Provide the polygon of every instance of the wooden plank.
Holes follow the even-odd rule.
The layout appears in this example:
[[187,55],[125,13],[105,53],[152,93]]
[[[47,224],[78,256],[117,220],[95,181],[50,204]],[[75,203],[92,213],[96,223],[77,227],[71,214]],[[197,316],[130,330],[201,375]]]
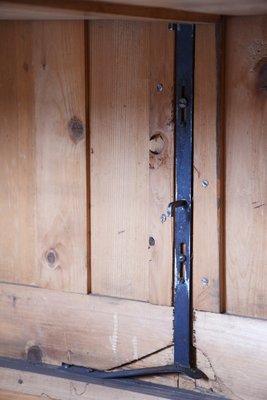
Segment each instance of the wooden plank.
[[0,85],[1,89],[0,104],[0,135],[1,139],[0,152],[0,174],[1,188],[0,201],[1,205],[0,210],[1,229],[0,234],[0,251],[2,256],[0,263],[0,280],[22,283],[32,283],[35,264],[35,178],[36,174],[35,161],[34,98],[34,84],[32,64],[32,31],[28,23],[19,23],[1,22],[0,27],[1,40],[0,47]]
[[35,76],[35,90],[36,164],[37,186],[36,193],[37,225],[36,260],[37,266],[37,281],[40,286],[53,289],[87,293],[86,228],[86,163],[85,140],[85,65],[84,26],[83,22],[58,22],[48,21],[33,23],[34,56],[33,61]]
[[208,311],[219,312],[221,307],[220,300],[220,293],[223,289],[220,273],[222,266],[222,255],[223,251],[221,246],[223,223],[222,208],[223,198],[221,189],[222,181],[222,169],[221,165],[222,153],[222,146],[220,133],[219,118],[220,112],[218,99],[220,95],[218,79],[218,70],[219,63],[217,51],[216,32],[218,28],[214,25],[199,25],[196,27],[195,76],[194,149],[194,171],[193,250],[194,271],[193,278],[193,301],[195,309]]
[[163,2],[160,7],[154,7],[152,2],[145,7],[121,1],[119,4],[115,2],[111,4],[107,2],[72,0],[65,1],[59,0],[9,0],[9,1],[0,1],[1,18],[18,19],[42,19],[46,18],[55,19],[59,19],[63,18],[70,19],[81,19],[96,18],[100,19],[107,18],[117,19],[121,18],[126,19],[160,20],[164,21],[191,22],[189,23],[199,22],[212,23],[218,21],[218,15],[206,14],[201,9],[199,14],[192,11],[187,11],[175,10],[172,4],[168,9]]
[[75,294],[8,284],[1,284],[0,299],[1,306],[0,315],[2,329],[0,333],[0,355],[18,358],[27,358],[31,352],[37,354],[41,350],[43,362],[57,364],[63,362],[103,369],[108,369],[132,361],[168,346],[172,343],[172,307],[155,306],[145,303],[87,295]]
[[267,194],[267,144],[266,131],[267,111],[266,104],[267,94],[266,90],[267,82],[267,16],[246,18],[231,18],[227,20],[226,29],[226,162],[226,273],[227,294],[226,303],[228,312],[242,315],[267,318],[267,277],[266,273],[267,251],[267,232],[266,228],[267,220],[266,200]]
[[10,391],[6,391],[0,390],[0,400],[35,400],[42,399],[42,397],[40,396],[34,396],[26,394]]
[[[213,392],[223,394],[231,399],[252,400],[250,399],[266,400],[267,386],[266,374],[267,368],[267,338],[266,334],[267,326],[267,321],[220,314],[200,312],[196,312],[194,327],[195,333],[195,345],[197,349],[197,366],[208,376],[210,388]],[[207,381],[201,381],[197,380],[196,383],[198,388],[203,386],[207,389]]]
[[1,67],[1,136],[2,140],[0,177],[3,187],[1,194],[1,219],[4,229],[1,230],[1,252],[4,256],[0,264],[0,280],[80,292],[87,292],[86,237],[86,165],[85,142],[84,39],[83,22],[69,22],[2,22],[0,26],[2,40],[0,49],[2,62]]
[[115,0],[75,1],[68,0],[68,2],[60,0],[53,1],[19,0],[10,0],[8,1],[1,1],[1,12],[2,18],[60,18],[81,18],[93,16],[101,18],[101,16],[117,18],[123,15],[126,17],[137,17],[157,19],[184,22],[216,22],[216,15],[265,15],[267,12],[266,0],[233,0],[230,4],[228,0],[221,0],[220,3],[207,0],[192,0],[188,3],[183,0],[119,0]]
[[148,210],[149,204],[149,142],[148,138],[149,124],[149,25],[142,23],[120,22],[104,22],[91,22],[90,27],[90,90],[91,178],[92,282],[92,293],[142,300],[148,300],[149,256]]
[[150,186],[149,203],[149,234],[151,238],[149,264],[149,301],[154,304],[170,305],[172,300],[172,276],[173,272],[172,263],[173,242],[172,233],[172,218],[166,219],[166,212],[167,206],[173,199],[173,170],[174,166],[173,141],[174,128],[173,113],[174,89],[174,34],[168,30],[167,24],[151,23],[150,29],[150,119],[149,136],[150,140],[149,163],[149,182]]

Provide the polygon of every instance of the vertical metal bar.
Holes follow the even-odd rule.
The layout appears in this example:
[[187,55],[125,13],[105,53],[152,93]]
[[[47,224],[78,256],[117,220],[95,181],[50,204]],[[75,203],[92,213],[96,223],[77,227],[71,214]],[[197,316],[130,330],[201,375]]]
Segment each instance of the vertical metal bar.
[[194,68],[194,25],[178,25],[176,31],[176,117],[175,140],[175,202],[186,200],[187,205],[183,207],[175,207],[175,238],[174,261],[174,363],[186,367],[190,367],[191,362],[192,312],[191,306],[192,246],[192,190],[193,181],[192,177],[193,165],[193,112]]

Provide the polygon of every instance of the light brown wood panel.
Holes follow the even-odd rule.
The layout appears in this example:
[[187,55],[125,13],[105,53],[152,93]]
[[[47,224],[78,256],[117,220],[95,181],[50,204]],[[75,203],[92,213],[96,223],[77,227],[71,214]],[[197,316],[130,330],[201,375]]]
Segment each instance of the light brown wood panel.
[[1,247],[0,280],[80,292],[87,292],[86,237],[86,164],[85,144],[84,29],[83,22],[51,22],[1,22],[1,91],[1,161],[0,176],[3,187],[1,194]]
[[266,134],[267,122],[267,16],[246,18],[231,18],[227,20],[226,29],[226,171],[226,279],[227,293],[226,304],[228,312],[242,315],[267,318],[267,276],[266,272],[267,254],[267,207],[266,203],[267,193],[267,138]]
[[149,211],[149,235],[152,241],[150,245],[149,268],[149,301],[155,304],[170,305],[172,300],[172,250],[173,241],[172,234],[172,219],[168,217],[165,221],[167,205],[173,200],[173,173],[174,165],[173,142],[174,125],[173,116],[174,86],[174,32],[169,31],[167,23],[150,23],[150,123],[149,136],[150,140],[149,165],[149,180],[150,188]]
[[197,389],[203,388],[211,390],[215,393],[223,395],[230,399],[235,400],[239,399],[248,400],[254,399],[261,400],[266,400],[267,386],[266,374],[267,368],[267,321],[250,318],[245,318],[223,314],[200,312],[196,312],[194,325],[195,339],[195,344],[197,351],[197,365],[207,376],[209,380],[196,380]]
[[34,89],[34,84],[32,62],[32,31],[29,23],[21,23],[0,22],[1,41],[0,46],[0,94],[0,179],[1,183],[0,200],[0,218],[1,222],[0,239],[0,251],[1,255],[0,268],[0,280],[10,281],[22,283],[33,283],[33,274],[35,266],[35,181],[36,174],[35,162]]
[[221,187],[223,177],[221,165],[222,151],[221,134],[219,122],[220,111],[219,104],[220,88],[218,67],[220,60],[218,59],[216,33],[216,25],[197,25],[196,30],[195,59],[195,80],[194,145],[194,182],[193,257],[194,266],[193,281],[193,297],[194,308],[207,311],[219,312],[221,307],[220,300],[220,293],[223,289],[220,273],[222,252],[221,240],[222,230],[222,206],[223,201]]
[[85,293],[87,289],[86,232],[87,221],[86,186],[86,162],[85,139],[86,132],[85,113],[85,63],[84,22],[55,21],[46,22],[36,22],[33,26],[35,86],[36,167],[37,185],[36,189],[37,235],[36,249],[37,265],[37,282],[42,287]]
[[149,25],[144,23],[120,22],[104,22],[91,22],[90,27],[90,104],[91,180],[92,280],[92,293],[142,300],[148,300],[149,256],[148,208],[149,204],[149,55]]
[[[42,396],[34,396],[22,393],[12,391],[8,391],[0,390],[0,400],[38,400],[42,399]],[[13,389],[11,388],[10,388],[11,390]]]
[[109,369],[132,361],[162,349],[172,344],[172,307],[156,306],[142,302],[138,302],[101,296],[88,295],[60,292],[52,290],[7,284],[0,284],[0,317],[1,321],[0,342],[0,355],[18,358],[26,358],[36,354],[41,350],[43,362],[57,364],[64,362],[72,364],[88,366],[99,369]]
[[[104,2],[72,0],[65,1],[59,0],[10,0],[0,2],[0,18],[5,19],[88,19],[92,18],[101,19],[109,18],[110,19],[132,19],[173,21],[186,22],[215,22],[219,19],[217,15],[205,14],[202,8],[199,14],[191,11],[193,10],[185,11],[165,8],[165,3],[161,4],[161,7],[155,7],[152,2],[145,7],[131,4],[127,1],[121,1],[118,3],[109,4],[108,2]],[[263,0],[257,0],[258,2]]]

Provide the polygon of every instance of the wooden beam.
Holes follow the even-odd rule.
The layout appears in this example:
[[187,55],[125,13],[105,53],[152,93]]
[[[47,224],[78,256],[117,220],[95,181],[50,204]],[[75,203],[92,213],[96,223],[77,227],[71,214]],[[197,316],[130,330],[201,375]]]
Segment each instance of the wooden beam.
[[[173,199],[174,188],[173,177],[174,153],[174,128],[173,113],[174,91],[174,61],[175,51],[174,44],[175,36],[174,32],[170,32],[166,23],[157,23],[151,22],[149,36],[150,44],[150,112],[149,137],[150,141],[149,164],[149,234],[156,242],[149,245],[149,301],[154,304],[167,305],[171,305],[172,301],[173,261],[173,233],[172,218],[166,218],[166,212],[167,206]],[[162,90],[157,86],[162,84]]]
[[221,59],[220,24],[217,25],[196,25],[195,76],[194,149],[194,183],[193,258],[194,267],[193,282],[193,303],[195,309],[204,311],[219,312],[223,307],[224,281],[222,277],[224,248],[223,247],[223,184],[223,140],[221,121]]
[[172,344],[172,307],[155,306],[147,303],[92,295],[83,295],[9,284],[0,284],[0,318],[1,322],[0,341],[0,354],[3,356],[19,358],[29,358],[32,352],[36,354],[41,351],[43,362],[52,364],[71,363],[101,369],[109,369],[134,360],[160,350]]
[[1,88],[0,111],[3,118],[0,128],[1,141],[0,154],[0,179],[2,187],[0,198],[0,218],[5,229],[0,230],[0,252],[6,255],[0,264],[0,279],[7,282],[33,285],[67,291],[87,293],[87,231],[86,217],[87,213],[86,194],[86,143],[85,112],[84,21],[1,21],[0,26],[1,41],[0,48],[0,84]]
[[150,24],[125,21],[93,21],[89,24],[90,72],[90,148],[91,212],[91,249],[92,293],[97,294],[146,301],[149,297],[149,235],[148,228],[149,206],[149,107],[150,49],[149,45]]
[[185,23],[215,23],[219,18],[217,15],[178,10],[160,7],[155,7],[151,6],[147,7],[135,5],[92,1],[76,0],[69,0],[65,1],[59,0],[11,0],[0,2],[0,14],[2,19],[18,19],[41,19],[45,18],[56,19],[69,19],[108,18],[116,19],[121,18],[136,18],[146,20],[162,20]]
[[198,388],[202,387],[224,395],[232,399],[252,400],[251,399],[266,400],[267,386],[266,374],[267,368],[267,321],[215,313],[196,312],[194,325],[195,337],[195,346],[197,350],[197,365],[208,377],[209,381],[200,380],[195,382]]
[[16,392],[8,390],[9,391],[4,390],[0,390],[0,400],[39,400],[43,398],[40,396],[34,396],[26,394]]
[[226,297],[226,310],[230,313],[262,318],[267,318],[267,276],[266,272],[267,254],[267,207],[266,203],[267,193],[267,139],[266,132],[267,110],[267,47],[266,43],[267,31],[267,15],[261,17],[241,18],[228,18],[226,22],[226,59],[225,94],[226,138],[226,283],[227,290]]

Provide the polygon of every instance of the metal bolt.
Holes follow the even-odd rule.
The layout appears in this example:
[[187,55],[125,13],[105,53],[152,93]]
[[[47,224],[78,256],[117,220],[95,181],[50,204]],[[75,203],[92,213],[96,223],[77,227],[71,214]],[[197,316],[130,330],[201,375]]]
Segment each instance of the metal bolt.
[[186,98],[180,98],[178,102],[179,107],[180,109],[184,109],[186,108],[188,103]]
[[203,180],[202,183],[201,182],[203,188],[207,188],[209,184],[209,181],[207,180]]
[[169,31],[174,31],[176,26],[176,25],[172,23],[169,23],[168,28]]
[[158,83],[156,87],[157,91],[158,92],[162,92],[163,90],[163,84],[162,83]]
[[182,254],[179,256],[179,261],[180,263],[184,263],[186,260],[186,256]]
[[203,286],[208,286],[209,282],[209,280],[205,277],[204,276],[201,280],[202,287]]
[[160,219],[162,223],[166,222],[167,218],[165,214],[162,214],[160,218]]

